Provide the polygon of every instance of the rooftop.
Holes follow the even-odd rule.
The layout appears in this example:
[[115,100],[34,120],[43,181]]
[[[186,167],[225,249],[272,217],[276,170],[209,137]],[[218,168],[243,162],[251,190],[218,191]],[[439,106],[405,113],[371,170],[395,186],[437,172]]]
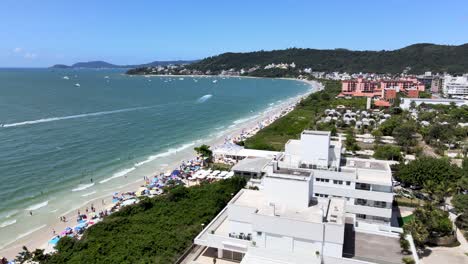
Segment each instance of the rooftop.
[[347,158],[345,161],[345,165],[340,168],[344,172],[356,171],[356,179],[362,181],[370,183],[375,183],[380,184],[391,185],[392,173],[388,162],[386,161],[375,160]]
[[237,164],[233,166],[232,170],[234,171],[255,172],[261,172],[264,167],[271,161],[271,158],[252,158],[248,157],[238,162]]
[[283,217],[285,218],[309,222],[322,223],[323,219],[322,215],[326,212],[327,208],[329,208],[327,217],[327,221],[332,223],[343,224],[344,209],[345,203],[343,199],[321,199],[314,201],[314,204],[305,209],[298,210],[289,208],[280,204],[273,204],[268,201],[263,191],[244,189],[231,201],[233,205],[257,208],[256,213],[261,215]]

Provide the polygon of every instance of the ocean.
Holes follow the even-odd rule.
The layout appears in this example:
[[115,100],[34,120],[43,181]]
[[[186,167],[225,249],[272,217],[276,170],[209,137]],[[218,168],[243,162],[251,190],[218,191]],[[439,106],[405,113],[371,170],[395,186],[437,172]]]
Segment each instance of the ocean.
[[25,237],[66,213],[91,200],[110,196],[114,190],[160,171],[169,170],[168,165],[176,159],[179,153],[192,151],[195,146],[214,138],[257,116],[264,111],[289,98],[306,92],[311,88],[304,83],[290,80],[226,77],[161,77],[127,76],[120,70],[0,69],[0,250],[17,240]]

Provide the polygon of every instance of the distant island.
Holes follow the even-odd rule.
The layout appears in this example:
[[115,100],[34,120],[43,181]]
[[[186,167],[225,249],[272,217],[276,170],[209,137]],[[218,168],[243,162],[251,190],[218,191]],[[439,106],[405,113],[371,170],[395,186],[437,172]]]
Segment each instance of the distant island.
[[[171,74],[201,74],[214,75],[219,74],[242,75],[265,77],[294,77],[306,72],[314,71],[321,72],[341,72],[356,73],[360,72],[397,74],[403,72],[411,74],[421,74],[428,71],[441,73],[445,72],[455,74],[463,73],[468,71],[468,43],[457,46],[421,43],[394,50],[368,51],[356,51],[344,49],[330,49],[326,50],[293,48],[281,50],[248,52],[244,53],[236,53],[230,52],[206,58],[177,69],[172,68],[168,70],[159,71],[156,73]],[[144,66],[129,70],[127,74],[155,74],[155,67]]]
[[184,65],[192,63],[197,62],[197,60],[178,60],[174,61],[154,61],[149,63],[136,65],[119,65],[113,64],[103,61],[99,61],[79,62],[72,65],[57,64],[50,67],[56,69],[79,68],[133,68],[148,67],[152,67],[172,65]]

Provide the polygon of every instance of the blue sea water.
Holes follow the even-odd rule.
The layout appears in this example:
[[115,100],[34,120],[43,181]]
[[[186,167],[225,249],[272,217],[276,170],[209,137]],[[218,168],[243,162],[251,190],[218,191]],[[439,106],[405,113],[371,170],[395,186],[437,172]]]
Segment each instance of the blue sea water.
[[[189,150],[199,143],[239,124],[270,106],[290,97],[305,93],[310,87],[301,82],[274,79],[205,77],[150,77],[125,75],[123,70],[0,69],[0,249],[12,241],[26,235],[32,231],[45,225],[47,221],[90,199],[109,194],[116,187],[127,182],[126,174],[140,180],[149,171],[142,168],[156,162],[162,169],[178,151]],[[34,217],[29,217],[29,211],[34,211]]]

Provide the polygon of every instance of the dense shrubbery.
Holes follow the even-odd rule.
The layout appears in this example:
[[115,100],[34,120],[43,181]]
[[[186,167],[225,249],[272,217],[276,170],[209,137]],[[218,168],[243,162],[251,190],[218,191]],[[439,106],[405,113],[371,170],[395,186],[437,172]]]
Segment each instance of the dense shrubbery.
[[374,147],[374,153],[373,157],[377,159],[388,160],[397,160],[395,161],[401,160],[402,157],[401,153],[401,149],[399,146],[389,145],[378,145]]
[[277,120],[273,123],[260,131],[255,135],[244,142],[244,145],[248,148],[270,150],[283,150],[285,143],[292,138],[298,138],[301,132],[306,129],[315,129],[316,120],[323,112],[327,108],[329,108],[333,98],[341,91],[340,81],[322,80],[321,81],[324,85],[324,90],[312,94],[300,102],[295,109],[285,116]]
[[419,248],[423,248],[430,238],[434,238],[446,236],[452,234],[453,230],[453,225],[451,221],[448,216],[448,212],[442,210],[433,206],[429,204],[423,207],[417,208],[413,213],[414,217],[406,224],[404,226],[404,231],[412,234],[415,243]]
[[458,166],[451,164],[449,160],[444,158],[422,157],[413,161],[412,161],[407,164],[401,163],[395,169],[394,177],[403,183],[422,186],[428,181],[434,182],[434,184],[451,183],[456,183],[462,176],[462,170]]
[[236,177],[228,180],[187,188],[179,186],[169,190],[167,195],[143,200],[138,205],[126,207],[110,216],[103,221],[88,229],[81,240],[66,238],[61,239],[57,246],[58,252],[40,263],[173,263],[177,258],[192,242],[194,238],[202,229],[202,224],[207,224],[226,204],[245,184],[245,179]]

